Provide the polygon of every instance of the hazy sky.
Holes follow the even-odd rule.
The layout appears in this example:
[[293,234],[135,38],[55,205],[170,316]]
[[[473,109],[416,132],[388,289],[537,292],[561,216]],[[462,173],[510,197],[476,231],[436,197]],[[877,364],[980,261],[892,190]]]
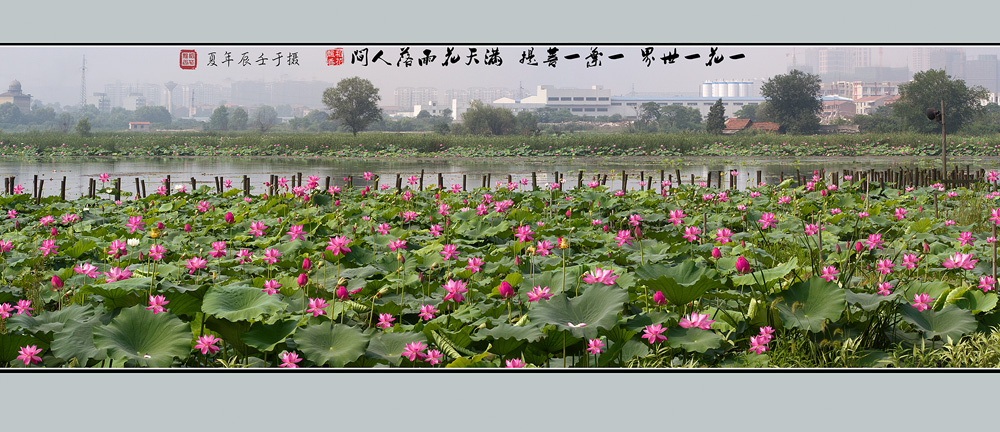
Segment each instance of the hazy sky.
[[[586,67],[590,46],[559,44],[533,46],[538,67],[519,63],[522,53],[530,46],[500,45],[455,45],[454,53],[463,56],[458,63],[441,67],[448,45],[410,45],[413,67],[396,67],[401,46],[377,45],[359,46],[315,45],[309,46],[232,44],[216,46],[0,46],[3,65],[0,69],[0,86],[16,78],[35,100],[72,105],[79,102],[82,58],[87,55],[87,93],[102,91],[106,83],[162,83],[172,81],[182,84],[198,82],[225,84],[238,81],[320,80],[334,84],[344,77],[361,76],[370,80],[381,90],[383,104],[392,104],[395,87],[436,87],[441,91],[474,87],[505,87],[515,90],[522,85],[526,96],[533,94],[538,85],[547,84],[563,87],[588,88],[593,85],[602,85],[616,95],[638,92],[697,92],[701,82],[706,80],[767,78],[786,71],[791,62],[792,46],[719,46],[717,55],[726,56],[722,62],[706,66],[711,46],[654,46],[655,61],[647,68],[640,53],[642,45],[596,46],[602,54],[600,67]],[[906,66],[913,46],[895,46],[882,49],[882,65],[887,66]],[[371,58],[380,48],[391,65],[369,63],[367,67],[351,63],[351,52],[368,47]],[[180,49],[195,49],[198,54],[198,64],[195,70],[182,70],[179,65]],[[327,66],[326,50],[342,47],[346,60],[342,66]],[[502,66],[483,65],[487,50],[499,49]],[[429,66],[416,65],[424,49],[430,49],[437,59]],[[557,67],[546,66],[547,50],[552,46],[559,48]],[[666,64],[659,58],[675,49],[679,57],[674,64]],[[476,48],[480,63],[466,66],[470,47]],[[967,50],[970,58],[978,53],[999,51],[993,48],[976,47]],[[287,54],[298,53],[299,66],[287,65]],[[243,52],[247,52],[252,65],[242,67],[238,63]],[[232,53],[234,61],[227,67],[221,62],[226,51]],[[218,67],[208,66],[209,52],[216,52]],[[259,66],[256,61],[262,53],[267,59],[266,66]],[[872,64],[879,62],[877,47],[873,47]],[[281,66],[275,66],[274,57],[281,52]],[[581,57],[571,61],[563,56],[577,53]],[[699,54],[700,59],[686,60],[684,55]],[[745,59],[730,59],[733,54],[745,54]],[[608,57],[619,53],[625,57],[615,60]],[[799,56],[807,47],[794,47]]]

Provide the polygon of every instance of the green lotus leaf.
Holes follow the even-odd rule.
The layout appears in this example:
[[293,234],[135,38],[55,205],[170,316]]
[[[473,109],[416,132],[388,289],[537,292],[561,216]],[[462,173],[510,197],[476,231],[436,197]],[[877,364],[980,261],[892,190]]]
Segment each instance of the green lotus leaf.
[[85,238],[81,238],[72,246],[66,249],[65,253],[75,259],[77,259],[85,253],[93,249],[97,246],[97,243],[91,240]]
[[294,341],[306,358],[317,364],[328,364],[334,367],[342,367],[362,356],[365,352],[368,345],[370,336],[362,332],[359,328],[342,324],[333,324],[328,321],[318,325],[311,325],[297,331],[294,337]]
[[887,296],[875,293],[857,293],[849,289],[845,289],[846,299],[847,303],[853,305],[860,307],[863,311],[870,312],[875,310],[881,305],[885,303],[894,301],[899,295],[898,293],[893,293]]
[[981,312],[987,312],[992,310],[997,306],[998,300],[997,294],[993,292],[984,293],[979,288],[974,288],[965,292],[962,297],[957,299],[955,304],[961,308],[970,310],[974,314]]
[[618,313],[622,311],[623,304],[628,300],[628,293],[624,290],[614,286],[596,285],[587,289],[579,296],[571,299],[564,294],[557,294],[548,300],[543,300],[529,309],[528,313],[529,319],[533,322],[553,324],[560,330],[568,330],[575,336],[579,338],[596,335],[596,329],[606,329],[616,324]]
[[481,330],[471,337],[474,340],[482,340],[488,338],[495,340],[504,339],[510,339],[523,341],[536,342],[542,338],[544,334],[538,326],[531,325],[523,326],[515,326],[507,323],[503,323],[493,328]]
[[845,290],[833,282],[829,282],[818,276],[795,284],[787,290],[769,296],[768,300],[778,311],[784,326],[816,332],[822,331],[827,320],[835,321],[840,318],[847,304]]
[[697,266],[694,261],[690,260],[676,266],[668,266],[657,264],[649,264],[638,267],[634,273],[639,279],[636,283],[637,287],[645,284],[650,293],[661,291],[670,303],[681,305],[689,303],[699,298],[712,289],[722,288],[722,284],[718,281],[715,270]]
[[422,333],[418,332],[405,332],[403,333],[376,333],[370,340],[365,355],[367,357],[385,360],[394,365],[398,366],[404,358],[401,356],[406,344],[417,342],[427,342],[426,336]]
[[753,268],[754,272],[742,275],[733,276],[732,278],[734,285],[754,285],[760,283],[766,283],[771,286],[775,281],[784,277],[797,268],[797,257],[792,257],[786,262],[775,267],[767,269],[761,270],[757,268]]
[[52,353],[54,356],[68,361],[74,358],[78,361],[80,365],[86,365],[90,359],[101,359],[106,356],[106,352],[95,347],[93,332],[94,327],[100,325],[99,320],[92,320],[80,325],[65,328],[54,334],[54,339],[51,345]]
[[723,344],[723,337],[714,331],[695,328],[678,328],[670,328],[667,332],[667,343],[672,347],[677,348],[681,348],[688,352],[694,352],[703,353],[708,350],[718,348]]
[[7,324],[9,330],[20,329],[34,334],[46,342],[51,342],[53,338],[52,333],[58,332],[64,329],[78,326],[95,319],[95,311],[91,305],[82,306],[77,304],[72,304],[60,310],[54,311],[44,311],[37,315],[17,315],[8,319]]
[[19,354],[18,351],[25,346],[33,345],[43,350],[39,356],[44,357],[46,353],[44,351],[49,346],[36,338],[26,335],[8,333],[6,334],[0,334],[0,364],[6,365],[15,360]]
[[96,326],[93,331],[94,344],[97,350],[107,350],[109,358],[133,360],[142,366],[159,367],[168,367],[173,364],[175,357],[184,357],[190,354],[193,335],[188,324],[169,312],[154,313],[140,305],[125,309],[106,326]]
[[292,334],[296,331],[298,322],[294,320],[286,320],[271,324],[266,324],[262,322],[256,322],[251,325],[249,330],[242,334],[242,339],[244,343],[261,351],[266,352],[273,350],[276,345],[284,341]]
[[264,314],[273,314],[283,309],[285,305],[276,297],[268,294],[259,289],[246,286],[225,286],[223,287],[211,287],[206,294],[202,306],[202,311],[207,314],[231,321],[248,321],[259,320]]
[[939,336],[943,341],[950,337],[953,341],[957,341],[964,335],[976,331],[977,323],[972,312],[953,305],[947,305],[939,311],[929,309],[920,311],[908,304],[899,304],[899,311],[904,321],[914,325],[928,340]]

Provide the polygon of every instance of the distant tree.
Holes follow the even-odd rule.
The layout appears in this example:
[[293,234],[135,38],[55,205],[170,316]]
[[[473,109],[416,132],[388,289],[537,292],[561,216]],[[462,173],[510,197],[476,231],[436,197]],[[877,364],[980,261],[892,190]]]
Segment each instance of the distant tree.
[[812,134],[819,128],[819,119],[818,115],[822,110],[822,102],[820,98],[821,81],[818,75],[810,74],[797,70],[793,70],[787,74],[777,75],[765,82],[761,88],[761,95],[768,99],[776,121],[788,132],[800,134]]
[[660,107],[660,117],[658,123],[659,131],[666,132],[673,132],[697,130],[703,129],[701,113],[697,109],[680,106],[669,105],[669,106]]
[[537,117],[534,113],[527,111],[520,111],[515,118],[515,129],[520,134],[530,136],[535,135],[538,131],[538,121]]
[[252,122],[254,127],[261,132],[266,132],[275,125],[277,124],[278,120],[277,111],[272,107],[267,105],[263,105],[254,110]]
[[363,130],[373,123],[378,122],[382,117],[382,109],[377,105],[380,100],[379,90],[368,80],[357,77],[340,80],[335,88],[326,88],[323,94],[322,101],[332,111],[331,118],[341,121],[356,137],[358,132]]
[[463,115],[463,123],[468,129],[470,134],[481,135],[508,135],[514,133],[516,129],[516,123],[513,113],[508,109],[487,105],[477,99],[470,103],[470,107]]
[[777,116],[774,111],[772,105],[767,102],[761,102],[757,107],[755,111],[755,118],[751,119],[755,122],[778,122]]
[[169,125],[172,119],[170,114],[166,107],[160,106],[144,106],[136,109],[133,114],[134,121],[145,121],[154,124],[165,125]]
[[82,136],[86,137],[91,135],[91,126],[88,117],[84,117],[79,120],[76,126],[76,132]]
[[56,118],[55,110],[51,107],[40,106],[31,110],[28,116],[28,123],[35,124],[42,124],[48,122],[54,122]]
[[452,120],[452,116],[453,112],[450,108],[445,108],[445,109],[441,111],[441,117],[446,119],[450,122]]
[[228,109],[223,105],[215,109],[209,120],[209,129],[217,131],[225,131],[229,129],[229,118]]
[[749,119],[753,121],[757,121],[757,112],[759,105],[745,105],[742,107],[733,114],[732,118],[743,119]]
[[958,131],[966,123],[974,121],[980,116],[983,110],[981,101],[988,97],[988,91],[980,86],[968,87],[963,79],[953,79],[942,70],[932,70],[915,73],[912,81],[899,85],[900,98],[892,104],[892,115],[907,129],[919,132],[931,133],[940,131],[940,124],[927,119],[924,112],[928,107],[940,110],[943,99],[946,128],[948,132]]
[[706,132],[713,134],[721,134],[725,126],[725,108],[722,103],[722,99],[720,97],[710,109],[706,121]]
[[419,119],[423,119],[430,118],[431,116],[431,114],[426,110],[422,110],[417,114],[416,118]]
[[64,133],[68,133],[73,126],[74,119],[72,114],[68,112],[61,112],[56,119],[56,123],[59,130]]
[[443,122],[442,123],[438,123],[433,126],[433,130],[437,133],[442,134],[440,135],[445,135],[449,133],[451,129],[449,123]]
[[247,111],[242,107],[236,107],[233,111],[229,121],[229,128],[232,130],[243,130],[247,129],[249,118]]
[[8,102],[0,105],[0,124],[16,125],[22,123],[22,114],[20,109],[12,103]]

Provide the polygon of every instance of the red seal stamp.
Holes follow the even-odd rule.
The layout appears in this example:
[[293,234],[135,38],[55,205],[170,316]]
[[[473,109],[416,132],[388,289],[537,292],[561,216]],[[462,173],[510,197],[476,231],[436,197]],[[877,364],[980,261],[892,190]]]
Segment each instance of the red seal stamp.
[[180,50],[180,69],[192,70],[197,68],[197,54],[195,50]]
[[329,66],[342,65],[344,62],[343,48],[334,48],[336,49],[326,50],[327,64]]

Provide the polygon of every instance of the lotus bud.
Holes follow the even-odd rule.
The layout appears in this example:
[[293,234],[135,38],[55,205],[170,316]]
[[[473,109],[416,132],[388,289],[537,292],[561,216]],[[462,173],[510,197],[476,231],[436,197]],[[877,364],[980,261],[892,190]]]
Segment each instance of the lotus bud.
[[835,246],[835,252],[837,253],[841,253],[842,251],[841,247],[839,243],[838,242]]
[[637,226],[634,230],[635,235],[637,239],[642,239],[642,232],[640,228],[638,227]]
[[301,287],[305,286],[308,282],[308,277],[306,273],[301,273],[298,277],[296,281],[299,286]]
[[653,296],[653,299],[654,303],[661,306],[667,303],[667,301],[664,295],[661,291],[656,291]]
[[735,263],[735,267],[738,272],[742,274],[750,273],[752,270],[750,265],[747,259],[741,256],[742,257],[738,257]]
[[519,256],[515,256],[515,265],[518,266],[521,264],[521,260],[520,260]]
[[567,218],[572,217],[572,209],[568,209],[566,212],[566,216]]
[[608,232],[608,225],[604,225],[603,227],[603,231],[606,232]]
[[305,271],[311,270],[312,264],[308,257],[307,257],[303,259],[302,265],[302,269]]
[[402,254],[398,252],[397,255],[396,259],[402,264],[406,263],[405,262],[405,258]]
[[58,232],[56,228],[54,226],[51,230],[51,234],[53,237],[56,236]]
[[507,299],[514,297],[515,292],[512,286],[506,281],[502,281],[500,285],[499,285],[497,289],[499,294],[502,298]]
[[340,206],[340,200],[335,200],[334,206]]
[[341,301],[349,299],[349,294],[347,290],[344,286],[338,286],[336,289],[336,295]]
[[861,253],[863,249],[863,247],[860,241],[857,241],[855,245],[855,250],[857,253]]
[[419,283],[423,283],[424,280],[424,276],[422,272],[418,272],[417,274],[418,280]]
[[924,242],[923,245],[923,249],[924,253],[929,253],[930,251],[930,249],[928,243]]
[[156,225],[156,228],[160,230],[163,230],[164,228],[164,224],[162,222],[158,222]]
[[191,232],[191,226],[189,224],[185,224],[184,227],[184,232],[188,232],[187,233]]
[[722,255],[720,250],[718,247],[714,247],[712,251],[712,257],[715,259],[717,259],[721,258]]
[[224,217],[224,219],[227,224],[230,224],[234,223],[234,215],[231,213],[233,212],[227,212]]
[[53,288],[58,289],[63,287],[64,283],[58,276],[54,275],[53,274],[51,281]]

